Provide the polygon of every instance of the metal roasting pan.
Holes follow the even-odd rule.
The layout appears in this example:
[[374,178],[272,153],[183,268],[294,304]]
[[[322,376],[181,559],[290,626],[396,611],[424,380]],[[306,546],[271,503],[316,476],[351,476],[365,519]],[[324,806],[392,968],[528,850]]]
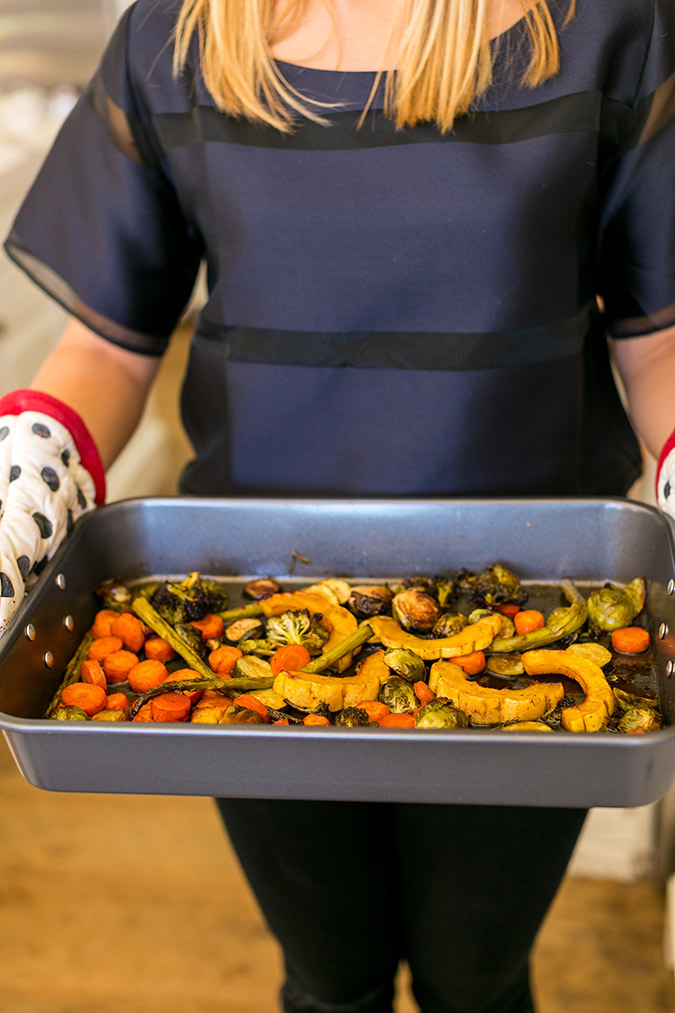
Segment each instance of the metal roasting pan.
[[[675,777],[675,679],[668,676],[675,663],[674,543],[670,523],[657,509],[623,499],[505,500],[297,500],[154,498],[116,502],[82,518],[18,611],[0,645],[0,725],[23,777],[38,788],[59,791],[506,805],[627,807],[651,803],[665,795]],[[515,570],[524,581],[557,582],[566,575],[580,582],[627,581],[640,574],[647,579],[647,618],[655,643],[655,673],[667,726],[649,735],[503,733],[497,730],[411,730],[340,728],[72,723],[41,719],[97,606],[91,590],[103,578],[181,575],[193,570],[216,576],[273,575],[306,583],[323,576],[382,579],[418,574],[432,575],[465,567],[477,571],[498,560]],[[293,551],[312,561],[296,564],[291,578]]]

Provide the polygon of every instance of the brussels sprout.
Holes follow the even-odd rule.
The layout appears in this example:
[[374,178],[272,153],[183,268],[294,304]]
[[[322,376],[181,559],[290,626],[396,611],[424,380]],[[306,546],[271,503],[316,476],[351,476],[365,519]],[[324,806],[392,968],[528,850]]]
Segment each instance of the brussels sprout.
[[118,609],[131,603],[133,596],[131,591],[122,580],[117,578],[104,581],[94,588],[96,596],[100,598],[105,606],[114,609]]
[[425,591],[414,589],[410,589],[397,593],[392,600],[392,614],[405,630],[423,633],[431,631],[440,614],[440,606],[434,597]]
[[335,721],[336,725],[352,727],[361,726],[369,726],[373,723],[364,708],[360,707],[347,707],[339,712]]
[[260,714],[250,708],[232,704],[226,709],[218,722],[220,724],[264,724],[264,719]]
[[590,625],[596,629],[606,632],[628,626],[641,610],[644,600],[644,582],[639,578],[622,588],[608,584],[601,589],[592,592],[588,599],[588,617]]
[[422,728],[466,728],[469,724],[468,717],[462,712],[455,708],[447,698],[438,698],[419,708],[415,720],[415,727]]
[[128,720],[125,712],[120,709],[105,709],[94,714],[91,719],[92,721],[103,722],[123,722]]
[[634,708],[642,708],[646,707],[652,709],[658,708],[659,704],[658,698],[654,695],[650,694],[637,694],[629,692],[618,687],[613,687],[613,694],[620,709],[624,712]]
[[508,602],[520,604],[527,600],[527,593],[521,589],[520,582],[517,576],[499,563],[495,563],[480,573],[473,582],[472,599],[476,605],[493,605]]
[[661,729],[661,719],[657,712],[650,708],[646,707],[635,707],[626,711],[617,725],[618,730],[625,733],[646,732],[655,731]]
[[278,592],[280,588],[276,580],[270,577],[265,578],[257,578],[247,583],[244,589],[244,594],[248,597],[257,600]]
[[382,685],[378,699],[389,707],[393,713],[410,713],[417,708],[418,702],[412,686],[404,679],[398,676],[393,676]]
[[408,648],[391,648],[385,652],[383,659],[386,665],[398,676],[411,683],[425,679],[426,669],[424,662],[418,655]]
[[387,587],[380,585],[358,585],[351,588],[350,596],[348,600],[348,606],[357,616],[368,617],[379,614],[389,607],[393,597],[393,592]]
[[65,706],[61,705],[56,707],[49,717],[54,720],[71,720],[84,721],[88,720],[88,716],[85,711],[78,707],[73,705]]
[[456,613],[446,612],[441,614],[434,624],[432,631],[433,638],[446,638],[454,635],[464,629],[468,622],[467,616],[458,612]]
[[264,636],[264,626],[261,620],[257,618],[252,617],[239,619],[228,625],[225,630],[225,638],[231,643],[237,643],[243,639],[262,639]]

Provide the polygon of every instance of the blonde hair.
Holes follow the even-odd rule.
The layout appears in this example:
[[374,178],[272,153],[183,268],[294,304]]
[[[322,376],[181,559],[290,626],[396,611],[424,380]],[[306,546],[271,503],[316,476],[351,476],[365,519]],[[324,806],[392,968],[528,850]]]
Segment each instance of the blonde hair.
[[[275,127],[282,132],[291,131],[297,113],[322,123],[321,104],[310,102],[285,82],[270,52],[273,44],[284,37],[303,16],[306,0],[288,0],[281,15],[274,0],[183,0],[176,28],[173,61],[174,75],[179,76],[188,64],[190,43],[196,32],[199,44],[202,78],[217,107],[228,114]],[[395,55],[395,71],[379,71],[371,95],[371,100],[381,79],[385,78],[385,111],[400,128],[424,122],[432,122],[443,132],[450,131],[456,118],[465,115],[492,83],[492,52],[487,26],[488,0],[402,0],[400,36]],[[558,73],[560,58],[557,34],[547,0],[535,0],[533,5],[523,0],[524,21],[530,40],[530,59],[521,83],[532,89]],[[570,0],[568,18],[572,16],[576,0]]]

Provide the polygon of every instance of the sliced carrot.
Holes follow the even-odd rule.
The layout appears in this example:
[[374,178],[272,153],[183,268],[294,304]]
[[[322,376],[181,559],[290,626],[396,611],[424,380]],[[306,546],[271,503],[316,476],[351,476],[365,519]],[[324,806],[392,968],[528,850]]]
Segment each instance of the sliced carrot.
[[390,713],[379,719],[377,723],[380,727],[403,728],[415,728],[415,718],[414,714],[398,713]]
[[369,700],[360,702],[355,706],[364,709],[372,721],[378,722],[383,717],[390,713],[390,708],[385,704],[379,701],[374,700],[372,701]]
[[504,615],[513,619],[516,614],[520,611],[520,606],[513,603],[503,603],[495,606],[495,610]]
[[87,658],[102,662],[109,653],[122,650],[124,646],[121,638],[113,635],[98,638],[93,641],[87,653]]
[[474,651],[467,655],[452,658],[453,662],[460,666],[467,675],[476,675],[481,673],[486,667],[486,659],[483,651]]
[[271,723],[274,725],[289,726],[290,724],[288,718],[280,718]]
[[135,653],[139,653],[143,647],[146,638],[143,625],[140,619],[136,616],[130,613],[123,613],[111,624],[111,634],[114,636],[119,636],[122,640],[124,648]]
[[633,626],[613,630],[610,638],[613,649],[621,653],[629,654],[642,653],[646,651],[650,645],[650,636],[647,630],[641,627]]
[[138,663],[138,656],[132,652],[121,649],[107,654],[102,663],[108,683],[122,683],[128,680],[129,671]]
[[545,617],[541,611],[533,609],[521,610],[513,617],[516,633],[520,636],[541,628],[545,627]]
[[270,658],[270,664],[272,669],[273,675],[277,675],[282,671],[299,671],[312,660],[309,651],[303,645],[297,644],[287,644],[278,648]]
[[428,685],[428,684],[422,681],[418,681],[413,684],[413,687],[415,694],[421,705],[428,703],[435,699],[435,695]]
[[97,639],[111,635],[111,624],[119,617],[120,613],[111,609],[101,609],[96,614],[91,629],[92,636]]
[[168,671],[165,665],[161,662],[151,659],[139,662],[131,668],[128,674],[129,685],[134,692],[141,693],[158,686],[168,677]]
[[152,701],[149,701],[139,709],[132,719],[133,722],[152,722]]
[[312,726],[330,726],[330,721],[325,716],[311,713],[305,716],[302,721],[303,725]]
[[[165,682],[170,682],[186,680],[199,680],[202,678],[201,674],[189,668],[182,668],[168,673]],[[203,695],[204,690],[183,690],[182,692],[193,704],[199,701]]]
[[100,686],[107,691],[107,680],[103,669],[99,661],[88,659],[81,663],[80,670],[81,681],[91,684]]
[[211,668],[214,672],[222,677],[226,677],[230,675],[232,669],[238,658],[243,657],[243,652],[238,648],[228,645],[221,645],[209,654],[208,660]]
[[127,696],[124,693],[118,692],[107,694],[105,708],[111,710],[121,710],[128,714],[130,709],[130,702]]
[[78,707],[90,716],[104,709],[106,704],[106,691],[100,686],[84,682],[75,682],[64,688],[61,694],[61,701],[64,706],[74,706]]
[[176,657],[176,652],[168,642],[159,636],[150,636],[145,640],[144,651],[146,659],[151,660],[157,660],[166,664],[168,662],[172,660]]
[[202,637],[204,640],[221,638],[224,630],[224,623],[221,617],[216,614],[207,614],[201,619],[192,621],[190,624],[201,632]]
[[180,722],[188,719],[191,708],[191,703],[188,697],[182,692],[167,692],[151,699],[151,712],[152,720],[158,722]]
[[234,705],[246,707],[255,711],[262,717],[265,723],[269,723],[270,719],[270,714],[268,708],[259,700],[255,697],[249,694],[241,694],[232,701]]

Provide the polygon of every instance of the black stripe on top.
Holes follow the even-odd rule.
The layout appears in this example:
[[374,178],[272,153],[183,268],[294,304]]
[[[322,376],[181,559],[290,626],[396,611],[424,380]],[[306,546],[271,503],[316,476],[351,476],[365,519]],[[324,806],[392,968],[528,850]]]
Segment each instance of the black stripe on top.
[[202,319],[197,328],[196,336],[219,348],[228,361],[278,365],[443,371],[470,370],[510,367],[571,357],[581,351],[591,318],[598,313],[594,303],[590,303],[573,318],[526,329],[488,333],[368,332],[343,333],[281,330],[246,327],[219,327]]

